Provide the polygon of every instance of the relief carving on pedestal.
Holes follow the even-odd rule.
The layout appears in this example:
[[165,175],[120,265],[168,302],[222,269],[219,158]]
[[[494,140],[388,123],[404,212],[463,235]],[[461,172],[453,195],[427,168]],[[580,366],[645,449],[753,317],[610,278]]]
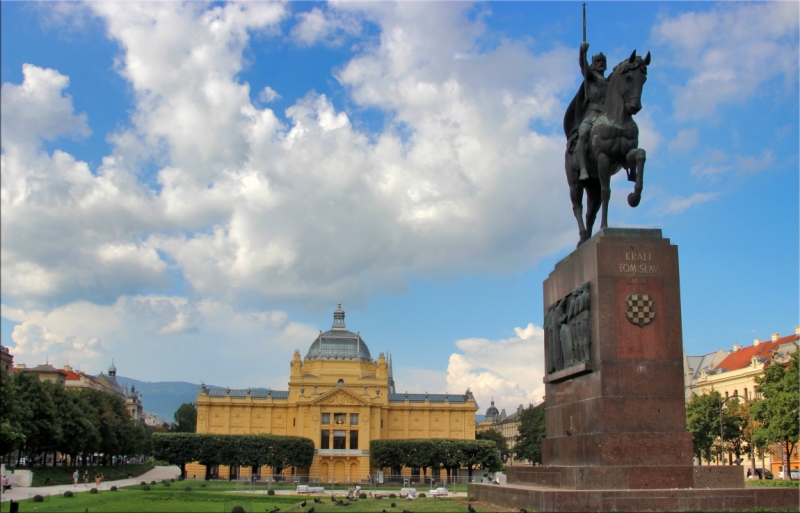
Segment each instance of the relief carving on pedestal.
[[591,321],[589,281],[574,290],[569,294],[549,307],[545,320],[545,337],[546,369],[547,375],[582,363],[591,361]]

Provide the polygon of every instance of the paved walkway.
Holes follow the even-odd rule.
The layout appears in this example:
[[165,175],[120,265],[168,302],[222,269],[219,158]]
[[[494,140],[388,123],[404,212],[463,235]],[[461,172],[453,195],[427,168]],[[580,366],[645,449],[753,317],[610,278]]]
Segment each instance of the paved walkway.
[[[69,490],[75,493],[87,492],[95,486],[93,481],[86,487],[81,480],[77,486],[71,485],[57,485],[42,487],[14,487],[10,490],[3,493],[0,501],[5,502],[12,500],[18,501],[31,498],[35,495],[62,495],[65,491]],[[164,479],[177,478],[180,474],[180,469],[176,466],[161,466],[153,469],[138,477],[113,481],[103,481],[100,486],[99,491],[107,490],[112,486],[122,487],[127,486],[136,485],[143,481],[149,482],[154,480],[158,482]]]

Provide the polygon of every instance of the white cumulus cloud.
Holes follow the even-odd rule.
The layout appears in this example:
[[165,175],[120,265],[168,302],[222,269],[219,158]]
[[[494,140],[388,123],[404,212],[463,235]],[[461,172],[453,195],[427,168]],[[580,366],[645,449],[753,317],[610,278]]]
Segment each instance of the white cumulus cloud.
[[673,18],[665,18],[652,29],[652,38],[667,47],[673,52],[674,65],[688,70],[691,74],[686,82],[675,87],[675,108],[678,119],[702,118],[714,113],[720,104],[737,104],[753,96],[766,81],[776,77],[784,79],[787,94],[797,80],[799,62],[791,55],[797,55],[798,47],[797,33],[800,22],[800,14],[797,2],[759,2],[755,3],[719,3],[706,12],[685,13]]
[[449,361],[447,372],[447,389],[463,393],[467,388],[471,389],[482,409],[488,407],[492,397],[499,408],[515,408],[520,405],[537,404],[542,401],[544,394],[544,333],[542,328],[531,323],[524,328],[514,328],[516,336],[508,339],[494,340],[475,338],[459,340],[455,344],[461,352],[452,354]]

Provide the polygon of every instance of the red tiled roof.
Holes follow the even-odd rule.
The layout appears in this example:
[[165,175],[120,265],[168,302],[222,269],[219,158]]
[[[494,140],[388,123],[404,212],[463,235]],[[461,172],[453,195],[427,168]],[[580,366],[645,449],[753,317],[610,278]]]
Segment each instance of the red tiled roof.
[[788,343],[797,342],[800,338],[796,333],[791,335],[779,338],[775,341],[769,340],[763,341],[758,345],[747,346],[731,353],[721,362],[714,369],[725,369],[729,371],[741,369],[749,365],[753,357],[766,358],[770,358],[772,352],[776,350],[780,346]]

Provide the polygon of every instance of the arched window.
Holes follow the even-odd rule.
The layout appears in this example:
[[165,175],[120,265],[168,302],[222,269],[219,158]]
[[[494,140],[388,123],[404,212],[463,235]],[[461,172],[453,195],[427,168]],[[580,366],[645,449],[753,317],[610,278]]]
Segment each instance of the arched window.
[[342,387],[343,387],[344,383],[343,379],[339,379],[337,383],[337,386]]

